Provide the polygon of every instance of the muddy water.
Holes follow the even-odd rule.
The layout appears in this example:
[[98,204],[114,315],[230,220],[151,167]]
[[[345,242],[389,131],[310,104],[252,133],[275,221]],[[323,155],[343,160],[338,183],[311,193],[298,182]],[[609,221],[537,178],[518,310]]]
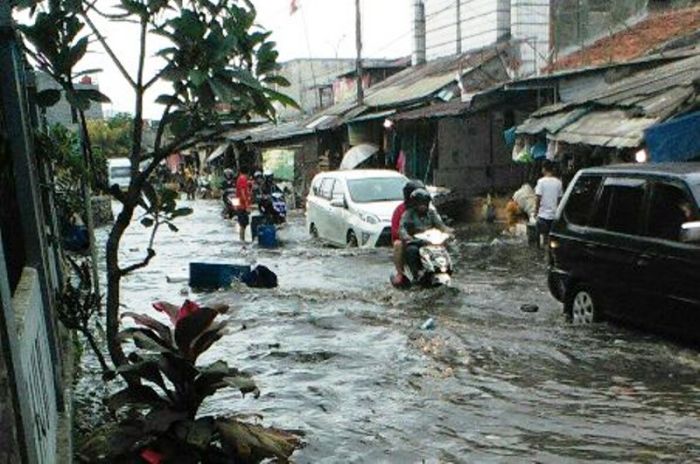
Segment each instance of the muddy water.
[[[272,252],[239,245],[234,227],[219,218],[219,203],[197,201],[194,216],[180,220],[181,233],[162,232],[157,244],[158,255],[147,270],[128,278],[124,285],[125,304],[130,310],[149,311],[149,302],[159,299],[180,300],[183,283],[167,283],[166,276],[186,276],[189,261],[264,263],[280,277],[280,288],[269,292],[242,288],[211,294],[189,294],[201,302],[226,302],[234,308],[230,316],[232,330],[203,361],[220,358],[253,373],[264,394],[257,400],[226,391],[205,404],[204,413],[262,413],[267,425],[304,430],[307,446],[295,455],[296,462],[564,462],[587,461],[679,462],[700,460],[700,357],[698,353],[649,336],[603,324],[584,329],[569,327],[544,284],[544,267],[523,244],[462,236],[454,251],[457,271],[453,288],[424,291],[396,291],[387,282],[391,268],[388,250],[352,251],[324,247],[307,239],[301,215],[295,217],[284,232],[285,246]],[[125,237],[123,260],[136,260],[144,254],[145,231],[136,224]],[[433,316],[438,326],[432,331],[420,331],[421,323]],[[518,310],[523,303],[538,304],[539,313],[524,313]],[[91,390],[84,380],[78,387],[86,396]]]

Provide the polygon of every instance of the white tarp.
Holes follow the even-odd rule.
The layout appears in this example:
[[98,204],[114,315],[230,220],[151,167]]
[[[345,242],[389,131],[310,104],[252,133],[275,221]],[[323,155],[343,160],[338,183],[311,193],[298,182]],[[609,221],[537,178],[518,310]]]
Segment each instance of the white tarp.
[[207,163],[211,163],[222,155],[223,155],[226,150],[229,146],[229,143],[224,143],[220,145],[219,145],[206,160]]
[[360,144],[347,151],[344,156],[339,169],[342,170],[349,170],[354,169],[379,151],[377,146],[370,144]]

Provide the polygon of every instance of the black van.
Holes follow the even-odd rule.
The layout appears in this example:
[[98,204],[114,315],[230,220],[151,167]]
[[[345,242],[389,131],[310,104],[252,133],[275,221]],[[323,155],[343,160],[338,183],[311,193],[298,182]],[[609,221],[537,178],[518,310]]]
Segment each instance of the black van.
[[549,251],[550,262],[548,276],[550,291],[563,304],[566,313],[575,324],[591,323],[606,317],[678,336],[692,342],[700,342],[700,163],[624,165],[586,169],[578,173],[565,193],[552,229]]

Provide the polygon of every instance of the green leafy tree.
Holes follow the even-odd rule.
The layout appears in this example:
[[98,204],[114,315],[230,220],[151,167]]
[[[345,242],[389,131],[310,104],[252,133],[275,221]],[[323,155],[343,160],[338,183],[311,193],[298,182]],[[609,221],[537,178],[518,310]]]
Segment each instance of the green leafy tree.
[[[128,274],[146,266],[156,254],[151,247],[142,262],[126,265],[119,263],[119,244],[139,205],[152,210],[154,206],[173,204],[158,198],[149,180],[159,163],[172,153],[191,147],[223,130],[215,107],[220,103],[232,105],[226,119],[243,120],[257,114],[271,119],[275,117],[274,101],[289,105],[296,103],[272,87],[289,84],[278,73],[277,52],[268,32],[255,25],[256,10],[249,0],[119,0],[117,13],[97,10],[96,2],[80,0],[22,0],[20,4],[31,8],[33,22],[29,25],[20,26],[20,30],[31,46],[27,50],[40,68],[51,75],[62,87],[67,99],[79,112],[86,150],[91,151],[91,142],[84,114],[92,102],[106,102],[110,99],[96,89],[75,89],[74,78],[96,70],[73,71],[86,54],[90,40],[96,40],[114,62],[134,93],[134,112],[129,156],[132,167],[131,183],[125,193],[113,187],[110,192],[123,205],[106,242],[107,280],[106,325],[110,357],[117,367],[127,362],[118,339],[121,280]],[[98,14],[113,20],[135,23],[139,26],[139,55],[136,73],[130,73],[93,20]],[[152,149],[144,154],[143,135],[146,92],[158,81],[169,82],[171,91],[154,99],[164,107]],[[166,64],[150,79],[145,73],[146,48],[151,34],[158,34],[170,43],[156,53]],[[61,95],[55,89],[39,92],[39,100],[47,105],[57,102]],[[139,172],[139,164],[148,160],[147,166]]]
[[[117,0],[116,10],[102,11],[103,2],[89,0],[17,0],[16,5],[30,9],[31,23],[18,27],[28,46],[26,50],[38,67],[53,77],[63,90],[44,90],[36,98],[41,105],[50,106],[59,100],[62,92],[79,114],[82,149],[90,167],[93,157],[93,146],[85,112],[91,104],[110,101],[108,97],[95,89],[79,89],[73,85],[74,80],[84,74],[93,74],[99,70],[75,71],[85,56],[90,43],[98,44],[114,63],[133,93],[134,103],[128,154],[131,164],[131,181],[125,192],[113,186],[109,191],[122,207],[109,234],[105,252],[107,273],[106,312],[106,336],[111,361],[132,387],[142,382],[139,376],[122,368],[129,364],[119,336],[120,322],[121,282],[124,277],[147,266],[156,254],[153,245],[156,230],[163,223],[175,231],[174,219],[190,212],[177,206],[170,193],[155,190],[150,179],[160,162],[171,154],[191,147],[223,131],[216,108],[222,104],[231,108],[230,114],[224,115],[227,120],[242,121],[258,115],[271,119],[275,118],[274,102],[295,106],[294,101],[273,89],[288,82],[278,74],[277,52],[268,32],[255,25],[256,11],[250,0]],[[136,70],[129,71],[97,25],[100,16],[114,22],[126,22],[138,26],[139,48]],[[146,211],[140,224],[153,230],[146,256],[140,262],[124,263],[120,260],[119,251],[122,238],[135,216],[138,207]],[[144,146],[144,105],[148,98],[147,93],[157,81],[169,84],[169,91],[155,99],[163,108],[152,149]],[[168,43],[156,53],[165,63],[155,75],[147,77],[145,69],[148,45],[154,34],[161,36]]]
[[129,157],[131,146],[131,138],[133,131],[132,126],[133,122],[130,115],[121,113],[107,120],[97,119],[87,120],[87,131],[90,135],[93,150],[100,153],[107,158],[124,158]]

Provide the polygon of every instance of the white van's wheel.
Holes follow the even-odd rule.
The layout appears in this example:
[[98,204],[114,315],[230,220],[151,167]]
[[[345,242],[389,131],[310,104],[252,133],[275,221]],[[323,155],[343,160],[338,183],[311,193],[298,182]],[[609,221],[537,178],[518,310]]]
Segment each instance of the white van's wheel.
[[315,225],[316,224],[311,224],[309,230],[309,232],[312,238],[314,239],[318,239],[319,237],[318,231]]
[[568,312],[574,325],[586,325],[599,321],[600,317],[598,301],[594,298],[594,294],[589,288],[582,286],[578,286],[572,293],[567,304],[568,308]]
[[357,238],[354,232],[355,231],[349,230],[347,236],[347,246],[350,248],[355,248],[359,246]]

